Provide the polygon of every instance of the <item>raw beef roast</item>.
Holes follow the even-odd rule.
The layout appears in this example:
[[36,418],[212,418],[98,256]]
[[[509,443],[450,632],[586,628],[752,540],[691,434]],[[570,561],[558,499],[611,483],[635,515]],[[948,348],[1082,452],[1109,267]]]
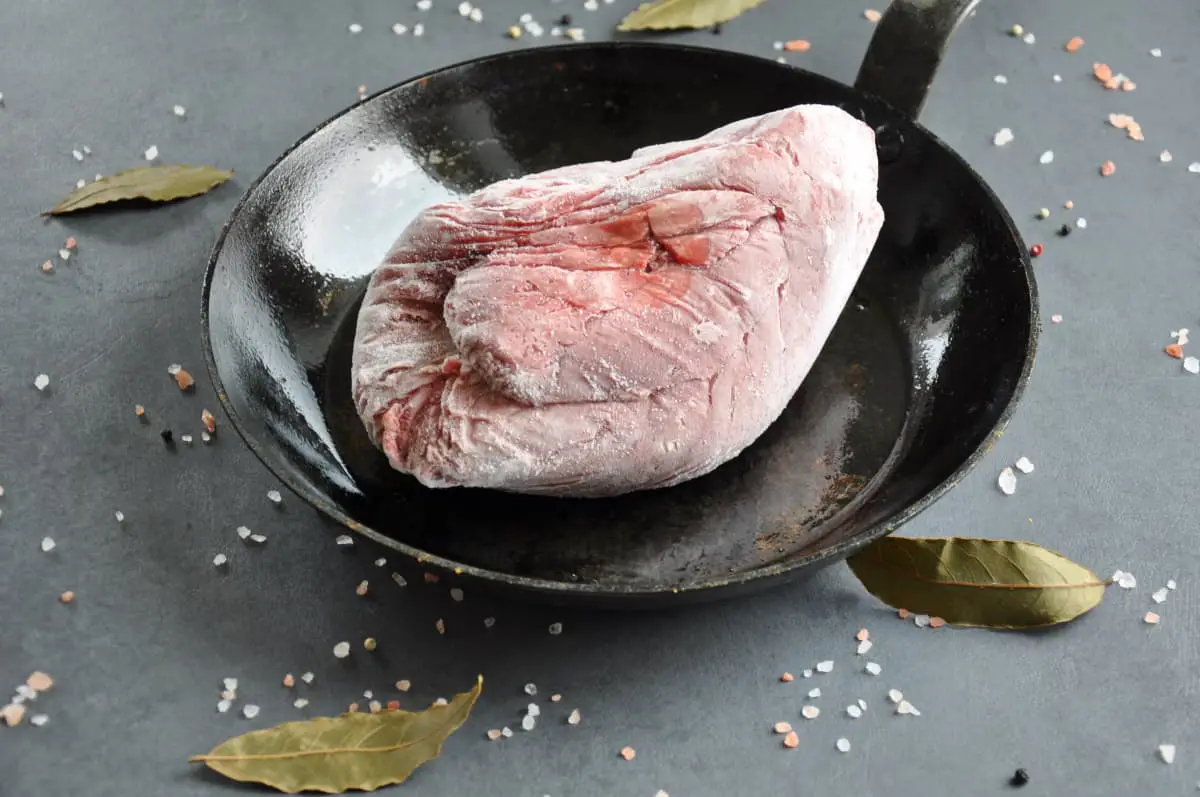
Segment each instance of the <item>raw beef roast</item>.
[[878,166],[872,129],[837,108],[809,104],[730,124],[696,140],[648,147],[622,162],[587,163],[496,183],[464,199],[429,207],[408,226],[372,278],[358,318],[352,370],[353,394],[369,435],[394,466],[430,487],[470,486],[560,496],[603,496],[669,486],[707,473],[740,453],[780,415],[814,362],[860,275],[884,219],[876,199]]

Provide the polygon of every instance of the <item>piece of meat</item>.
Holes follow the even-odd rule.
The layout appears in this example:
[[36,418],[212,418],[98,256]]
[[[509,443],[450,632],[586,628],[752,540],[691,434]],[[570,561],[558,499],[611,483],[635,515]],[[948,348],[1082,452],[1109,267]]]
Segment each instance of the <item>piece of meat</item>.
[[851,293],[883,223],[876,197],[878,165],[872,129],[835,107],[808,104],[733,123],[696,140],[647,147],[625,161],[582,164],[497,183],[466,198],[429,207],[408,226],[372,278],[358,318],[352,365],[353,395],[369,435],[397,470],[412,474],[428,487],[470,486],[560,496],[603,496],[672,485],[707,473],[740,453],[778,417],[806,376]]

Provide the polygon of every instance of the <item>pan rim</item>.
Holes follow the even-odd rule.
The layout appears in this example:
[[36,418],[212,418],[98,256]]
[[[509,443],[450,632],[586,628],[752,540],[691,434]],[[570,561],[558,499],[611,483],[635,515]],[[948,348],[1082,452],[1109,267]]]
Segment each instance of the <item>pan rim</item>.
[[[203,359],[218,400],[235,431],[258,460],[294,494],[346,528],[411,559],[414,563],[524,591],[574,598],[605,598],[632,601],[682,595],[697,595],[781,579],[802,569],[843,559],[900,528],[934,504],[980,462],[1009,423],[1024,394],[1033,369],[1041,327],[1037,286],[1030,258],[1014,220],[993,190],[963,157],[915,119],[907,120],[918,132],[952,158],[978,184],[999,215],[1011,237],[1020,243],[1021,265],[1030,301],[1030,326],[1025,359],[1012,392],[987,435],[951,474],[897,513],[829,547],[759,567],[680,586],[647,589],[533,578],[467,564],[426,552],[358,522],[323,495],[309,489],[284,468],[275,468],[267,451],[268,446],[249,431],[227,393],[216,364],[210,323],[211,295],[217,265],[233,225],[263,182],[292,154],[355,109],[368,104],[382,96],[454,70],[517,58],[524,55],[589,50],[657,50],[760,60],[774,65],[773,60],[732,50],[662,42],[610,41],[557,45],[491,54],[432,69],[383,89],[327,118],[280,153],[245,190],[221,228],[210,254],[201,287],[201,339]],[[819,81],[830,83],[890,106],[878,98],[829,78],[797,67],[781,66]]]

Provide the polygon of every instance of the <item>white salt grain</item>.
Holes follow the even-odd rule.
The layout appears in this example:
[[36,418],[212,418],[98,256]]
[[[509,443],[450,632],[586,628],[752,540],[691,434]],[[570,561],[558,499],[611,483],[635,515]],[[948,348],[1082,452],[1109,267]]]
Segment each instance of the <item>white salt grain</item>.
[[778,51],[782,51],[784,48],[784,42],[780,41],[775,41],[772,46],[774,50]]
[[1053,82],[1057,83],[1061,83],[1062,79],[1061,75],[1055,73],[1052,77]]
[[348,535],[339,535],[335,541],[337,545],[343,547],[347,546],[351,546],[355,543],[352,537]]
[[42,392],[49,385],[50,379],[48,375],[44,374],[40,374],[35,377],[34,384],[35,388]]
[[1035,43],[1036,39],[1033,33],[1027,33],[1023,38],[1024,43],[1031,45]]
[[392,26],[392,30],[394,34],[398,36],[403,35],[409,31],[406,25],[399,23],[397,23]]
[[1087,222],[1086,218],[1081,217],[1076,220],[1076,228],[1083,229],[1087,228]]
[[413,26],[412,33],[413,36],[418,37],[423,36],[424,32],[424,27],[423,23],[418,23]]
[[23,700],[36,700],[38,696],[38,691],[27,684],[21,684],[16,688],[17,696]]
[[83,179],[79,179],[76,184],[77,189],[78,188],[83,188],[87,183],[87,181]]
[[363,693],[363,697],[368,700],[373,699],[374,695],[372,690],[365,690]]
[[1176,581],[1173,579],[1169,579],[1166,584],[1167,589],[1171,590],[1175,590],[1177,587]]
[[562,623],[556,622],[551,624],[548,628],[548,634],[556,636],[562,634],[563,627]]
[[173,113],[178,117],[184,117],[186,114],[186,108],[182,105],[177,104],[173,106]]
[[1184,370],[1192,374],[1200,374],[1200,360],[1193,356],[1188,356],[1183,361],[1183,366]]
[[348,27],[349,32],[352,34],[358,34],[362,32],[363,28],[362,24],[356,23],[351,23]]
[[48,536],[43,538],[40,544],[41,550],[44,552],[50,552],[56,548],[56,542],[50,537]]
[[267,536],[260,534],[253,534],[249,537],[250,541],[260,545],[265,543],[267,540]]
[[842,753],[848,753],[851,749],[851,744],[849,740],[843,737],[838,739],[836,742],[836,749]]
[[122,523],[125,518],[124,513],[118,510],[113,513],[115,518],[118,523]]
[[860,708],[866,712],[868,705],[865,699],[859,698],[856,702]]
[[930,623],[932,618],[928,615],[924,614],[918,614],[913,616],[914,622],[915,625],[920,628],[926,628]]
[[481,9],[477,7],[471,9],[468,18],[473,22],[481,22],[483,18],[483,13]]
[[1006,495],[1010,496],[1015,494],[1017,485],[1016,475],[1011,467],[1006,467],[1000,472],[997,483],[1000,491]]
[[1174,762],[1176,755],[1176,746],[1173,744],[1161,744],[1158,748],[1159,755],[1162,761],[1168,765]]
[[174,376],[178,374],[182,371],[182,366],[177,363],[173,363],[168,366],[167,371],[168,375]]
[[47,723],[49,718],[48,715],[42,714],[32,715],[29,722],[32,726],[39,727],[43,726]]
[[381,557],[375,560],[374,564],[378,567],[384,567],[387,562],[386,558]]
[[863,713],[861,708],[857,704],[853,704],[846,707],[846,712],[848,716],[854,719],[861,718]]
[[1054,155],[1053,151],[1047,150],[1042,153],[1039,158],[1039,163],[1043,165],[1051,163],[1054,159]]
[[1121,588],[1129,590],[1136,588],[1137,582],[1133,574],[1117,569],[1112,576],[1112,581],[1116,583]]
[[190,445],[193,441],[193,436],[186,434],[181,436],[181,441],[186,444]]
[[458,11],[459,15],[465,18],[468,17],[472,9],[471,3],[467,2],[461,2],[458,6]]
[[523,13],[519,18],[519,23],[524,24],[530,23],[533,19],[532,14],[528,13]]
[[882,670],[881,665],[875,662],[868,662],[865,666],[865,672],[873,676],[876,676],[880,674]]
[[220,713],[225,713],[229,710],[232,705],[232,701],[227,699],[223,699],[218,702],[217,707],[217,711]]
[[534,716],[530,715],[527,715],[522,718],[521,725],[523,731],[532,731],[536,725],[536,720]]
[[212,562],[215,567],[220,567],[224,566],[228,562],[226,554],[218,554],[213,558]]
[[1034,472],[1035,468],[1034,464],[1026,457],[1020,457],[1015,463],[1016,468],[1024,474],[1028,474]]
[[144,151],[144,156],[147,161],[154,161],[159,156],[159,151],[156,145],[152,145]]
[[1159,158],[1160,162],[1164,163],[1168,163],[1172,161],[1173,157],[1171,153],[1167,150],[1160,151]]
[[815,699],[820,697],[822,693],[820,687],[814,688],[808,692],[808,697],[811,699]]
[[403,587],[407,586],[407,582],[405,578],[399,573],[393,572],[391,575],[392,579],[398,586]]
[[1001,74],[997,74],[993,79],[996,84],[1004,85],[1008,83],[1007,77]]
[[526,695],[532,696],[536,696],[538,692],[536,685],[533,683],[527,683],[524,687],[524,691]]
[[490,629],[495,625],[496,619],[493,617],[485,617],[483,623],[485,628]]
[[595,0],[585,0],[583,6],[585,10],[590,11],[596,11],[599,7],[599,3]]
[[72,153],[73,156],[76,161],[81,161],[85,158],[82,152],[78,150],[73,150]]
[[1159,48],[1153,48],[1149,50],[1149,54],[1153,57],[1158,58],[1162,56],[1162,50]]
[[860,641],[857,647],[856,652],[857,655],[864,655],[870,651],[874,644],[868,639]]
[[514,734],[510,727],[504,726],[501,731],[501,735],[505,738],[511,738]]
[[903,699],[903,693],[896,689],[890,689],[888,692],[888,697],[891,702],[895,704],[900,703]]
[[449,590],[451,599],[456,602],[462,602],[464,598],[464,594],[462,589],[456,587]]
[[313,682],[315,675],[311,672],[306,672],[299,677],[304,683],[309,684]]
[[333,649],[333,654],[336,658],[343,659],[348,657],[350,653],[350,645],[348,641],[343,641],[336,644]]
[[832,671],[835,663],[831,660],[826,660],[818,663],[816,667],[817,672],[824,673],[828,673]]
[[897,706],[896,714],[903,715],[920,716],[920,711],[915,708],[908,700],[901,700]]
[[580,724],[581,720],[581,714],[579,709],[575,709],[567,716],[567,724],[574,726]]
[[281,493],[277,490],[271,490],[267,492],[267,497],[269,501],[276,504],[280,504],[282,501],[282,497]]
[[58,254],[61,260],[66,261],[70,260],[71,254],[70,250],[63,248],[58,251]]
[[253,719],[258,716],[260,710],[259,706],[252,704],[247,704],[243,706],[242,713],[246,719]]
[[1012,142],[1014,138],[1013,132],[1008,128],[1002,128],[993,135],[993,144],[996,146],[1004,146]]
[[415,5],[416,8],[421,11],[426,11],[432,8],[432,0],[418,0]]
[[1194,162],[1188,165],[1188,170],[1191,173],[1200,173],[1200,162]]
[[540,710],[539,706],[535,703],[530,703],[527,707],[527,713],[529,716],[536,717],[540,716]]
[[817,706],[805,704],[802,708],[800,714],[806,719],[811,720],[816,718],[820,715],[820,710]]
[[248,527],[244,526],[240,526],[236,528],[236,532],[240,539],[245,540],[251,537],[252,532]]
[[298,709],[302,709],[309,704],[309,699],[301,697],[293,701],[293,706]]
[[814,673],[813,669],[806,669],[802,671],[802,677],[807,679],[808,678],[812,678]]

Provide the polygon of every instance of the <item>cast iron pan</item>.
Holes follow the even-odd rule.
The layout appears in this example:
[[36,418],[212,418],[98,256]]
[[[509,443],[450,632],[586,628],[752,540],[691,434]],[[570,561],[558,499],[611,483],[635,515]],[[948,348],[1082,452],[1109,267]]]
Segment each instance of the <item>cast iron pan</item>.
[[[639,607],[729,596],[774,584],[852,553],[911,519],[951,487],[981,456],[1011,413],[1031,370],[1037,333],[1035,286],[1024,245],[1001,203],[964,161],[914,121],[950,35],[976,0],[895,0],[874,35],[855,88],[768,60],[716,50],[648,43],[602,43],[524,50],[451,66],[386,90],[325,123],[282,156],[243,197],[214,250],[204,284],[203,330],[209,369],[233,425],[267,466],[299,495],[346,526],[436,570],[560,603]],[[584,161],[625,158],[637,147],[697,136],[725,123],[800,103],[839,104],[877,129],[885,226],[853,297],[815,367],[781,418],[744,454],[703,478],[672,488],[605,499],[553,499],[465,489],[431,490],[392,470],[366,438],[349,396],[349,365],[355,318],[368,275],[419,208],[505,178]]]

